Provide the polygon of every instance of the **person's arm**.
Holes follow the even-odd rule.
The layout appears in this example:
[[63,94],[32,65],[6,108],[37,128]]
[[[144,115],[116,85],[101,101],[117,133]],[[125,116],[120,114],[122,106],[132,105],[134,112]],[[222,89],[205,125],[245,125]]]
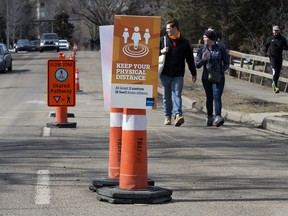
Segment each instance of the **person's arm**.
[[188,64],[188,67],[192,75],[192,77],[196,77],[197,75],[197,73],[195,65],[194,57],[193,52],[193,47],[192,49],[190,45],[188,41],[188,45],[187,45],[185,50],[186,54],[185,56],[187,64]]
[[287,41],[285,37],[283,37],[283,50],[288,50],[288,48]]
[[264,47],[264,55],[267,56],[268,56],[268,49],[270,45],[270,36],[266,41]]
[[160,41],[159,50],[159,57],[162,53],[161,52],[161,48],[162,49],[164,45],[163,44],[163,37],[160,37]]
[[196,68],[201,68],[206,62],[206,60],[203,60],[203,47],[200,47],[197,53],[196,58],[196,62],[195,60],[196,66]]
[[223,47],[222,46],[223,51],[222,52],[223,68],[223,72],[225,72],[229,67],[230,63],[229,58],[230,58],[228,53],[226,49]]

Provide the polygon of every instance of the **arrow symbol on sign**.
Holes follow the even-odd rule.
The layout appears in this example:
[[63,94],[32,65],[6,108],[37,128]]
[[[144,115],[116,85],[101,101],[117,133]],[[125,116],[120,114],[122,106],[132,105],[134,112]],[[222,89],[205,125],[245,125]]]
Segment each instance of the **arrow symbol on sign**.
[[61,97],[62,96],[53,96],[55,101],[58,103]]

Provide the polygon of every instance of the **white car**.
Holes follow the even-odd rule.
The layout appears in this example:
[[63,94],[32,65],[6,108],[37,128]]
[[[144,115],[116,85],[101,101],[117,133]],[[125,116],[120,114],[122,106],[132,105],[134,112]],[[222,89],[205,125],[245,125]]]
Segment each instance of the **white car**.
[[68,41],[63,39],[61,39],[60,38],[59,43],[60,50],[69,50],[70,49],[70,45]]

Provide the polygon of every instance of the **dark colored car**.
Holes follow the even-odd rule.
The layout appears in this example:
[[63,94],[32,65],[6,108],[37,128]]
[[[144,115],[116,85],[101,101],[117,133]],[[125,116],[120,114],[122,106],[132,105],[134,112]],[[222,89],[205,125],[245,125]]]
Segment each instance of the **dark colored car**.
[[31,47],[31,44],[29,40],[27,39],[18,39],[15,47],[15,52],[22,51],[30,51]]
[[31,45],[31,49],[29,50],[34,51],[39,51],[40,49],[40,40],[32,40],[30,41]]
[[12,71],[12,58],[11,54],[7,48],[5,44],[1,43],[0,44],[0,72],[6,72],[6,68],[8,71]]
[[59,44],[59,39],[57,34],[55,33],[44,33],[41,35],[40,42],[40,52],[42,52],[46,50],[54,50],[56,49],[58,53],[60,51]]

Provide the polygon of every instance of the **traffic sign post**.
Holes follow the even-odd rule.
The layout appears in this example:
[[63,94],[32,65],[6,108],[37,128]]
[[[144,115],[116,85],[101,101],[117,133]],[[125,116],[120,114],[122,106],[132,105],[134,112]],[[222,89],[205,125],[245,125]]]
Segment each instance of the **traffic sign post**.
[[[110,180],[102,188],[100,184],[96,185],[98,179],[92,178],[93,187],[88,187],[96,191],[98,200],[116,204],[145,204],[150,204],[166,202],[171,200],[172,191],[168,189],[158,187],[149,186],[147,174],[147,136],[146,109],[156,109],[157,99],[158,71],[159,44],[160,36],[160,17],[128,16],[120,16],[116,15],[114,18],[114,27],[113,31],[114,37],[113,44],[111,69],[107,67],[107,73],[111,72],[110,105],[111,108],[123,108],[120,169],[119,178],[119,186],[110,187]],[[101,50],[106,48],[101,43]]]
[[75,91],[75,60],[65,60],[59,52],[59,59],[54,59],[48,60],[48,64],[47,87],[47,100],[48,106],[56,106],[56,123],[47,123],[47,127],[75,128],[77,123],[71,123],[67,122],[67,106],[75,106],[76,102]]

